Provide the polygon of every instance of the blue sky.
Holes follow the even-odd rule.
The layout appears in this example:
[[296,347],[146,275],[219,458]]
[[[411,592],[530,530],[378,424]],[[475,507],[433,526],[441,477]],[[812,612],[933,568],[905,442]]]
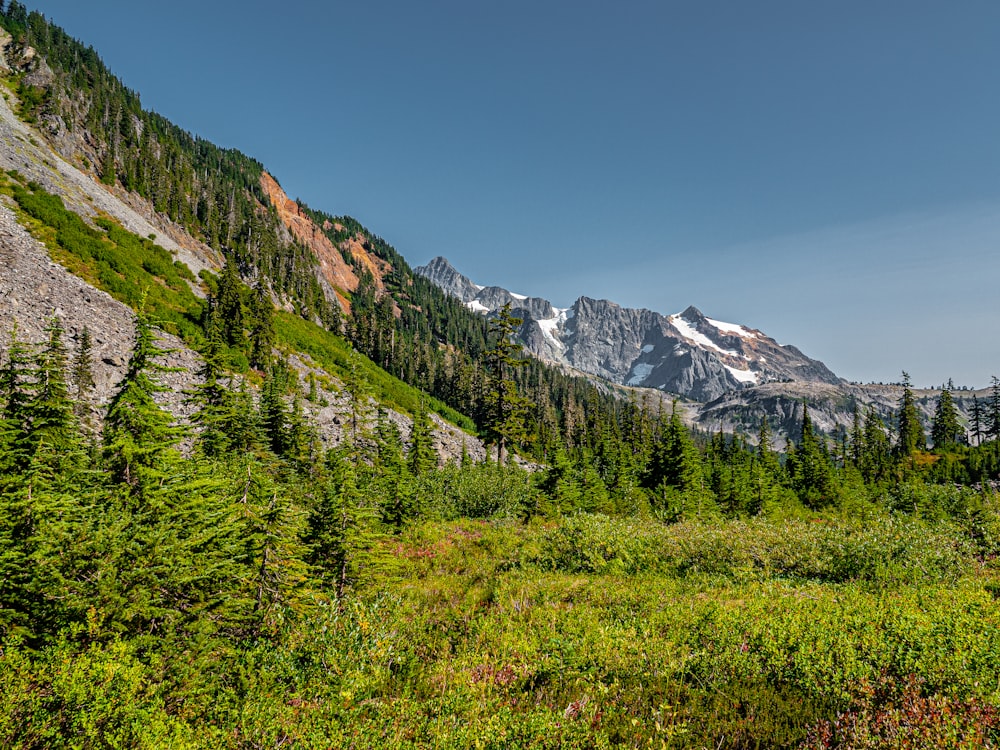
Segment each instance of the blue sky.
[[351,214],[396,246],[414,266],[441,254],[472,278],[569,305],[580,293],[672,314],[693,303],[711,317],[750,325],[799,348],[849,379],[889,381],[906,368],[918,386],[945,382],[984,386],[1000,366],[1000,87],[1000,3],[971,1],[713,2],[474,1],[244,2],[38,0],[26,2],[93,47],[144,103],[194,133],[259,158],[291,195],[328,212]]

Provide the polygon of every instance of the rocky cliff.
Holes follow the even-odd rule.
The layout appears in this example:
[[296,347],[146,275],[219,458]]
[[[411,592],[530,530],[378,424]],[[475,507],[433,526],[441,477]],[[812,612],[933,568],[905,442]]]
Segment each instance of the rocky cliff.
[[624,385],[653,388],[700,401],[709,401],[724,394],[768,382],[795,381],[837,384],[841,380],[820,362],[806,356],[794,347],[781,345],[761,331],[708,318],[692,305],[679,314],[666,316],[650,310],[625,308],[611,301],[580,297],[570,309],[555,309],[547,300],[515,294],[496,286],[479,286],[455,270],[445,258],[436,258],[426,266],[414,269],[475,310],[488,314],[508,304],[525,322],[520,334],[527,351],[541,359],[560,364]]

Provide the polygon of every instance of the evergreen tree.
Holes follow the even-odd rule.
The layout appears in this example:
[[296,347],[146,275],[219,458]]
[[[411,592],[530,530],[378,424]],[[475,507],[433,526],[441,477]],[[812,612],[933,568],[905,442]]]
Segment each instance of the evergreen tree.
[[993,440],[1000,440],[1000,378],[994,375],[991,379],[991,390],[989,403],[987,409],[986,430],[989,437]]
[[218,457],[226,453],[230,447],[232,422],[234,418],[231,391],[223,382],[222,342],[217,331],[211,331],[202,356],[202,364],[197,372],[200,382],[188,394],[187,400],[195,409],[191,417],[192,422],[199,426],[200,430],[197,436],[197,442],[204,454],[209,457]]
[[320,571],[320,578],[332,586],[338,600],[343,600],[349,588],[357,582],[373,562],[377,535],[374,515],[370,507],[366,506],[358,486],[353,450],[349,445],[328,451],[326,459],[329,480],[309,518],[306,540],[309,546],[311,563]]
[[34,384],[34,375],[32,347],[20,340],[18,327],[16,320],[11,331],[7,355],[0,368],[0,402],[3,406],[0,416],[0,477],[25,468],[30,458],[30,447],[27,443],[27,437],[30,427],[29,405]]
[[661,429],[660,438],[654,446],[643,484],[652,491],[652,504],[657,511],[669,517],[678,518],[690,515],[701,516],[712,513],[715,509],[705,485],[703,468],[699,452],[683,424],[677,411],[677,402],[674,401],[670,417]]
[[270,296],[263,282],[258,282],[251,297],[249,324],[250,332],[250,346],[249,361],[252,367],[262,371],[268,370],[271,363],[275,336],[273,320],[273,308]]
[[395,528],[401,528],[414,512],[414,498],[411,493],[409,480],[410,474],[403,456],[403,443],[398,427],[389,418],[385,409],[379,408],[375,431],[376,452],[373,468],[374,478],[377,484],[375,491],[381,499],[380,505],[383,521]]
[[92,338],[88,327],[84,326],[82,330],[72,364],[72,381],[75,389],[74,396],[77,417],[81,420],[85,420],[90,410],[90,399],[96,384],[94,379],[93,370]]
[[791,472],[792,485],[799,497],[806,506],[817,509],[833,502],[835,494],[833,478],[833,469],[826,449],[813,427],[807,404],[803,403],[803,412],[800,443],[795,447],[794,454],[788,459]]
[[209,298],[210,329],[215,327],[225,344],[241,350],[245,347],[244,318],[240,290],[242,286],[233,258],[228,258],[218,278],[216,292]]
[[271,478],[271,473],[254,458],[244,463],[244,476],[238,483],[237,505],[239,536],[243,540],[249,575],[245,579],[248,586],[246,594],[252,602],[250,626],[253,635],[275,635],[289,613],[300,611],[304,605],[308,572],[305,560],[308,550],[303,538],[307,531],[306,514],[291,501],[287,492]]
[[423,397],[421,398],[416,412],[414,413],[408,454],[407,459],[408,468],[413,475],[419,476],[436,468],[438,464],[438,456],[433,444],[433,435],[430,422]]
[[496,447],[498,464],[504,462],[508,445],[521,443],[528,435],[526,423],[530,404],[524,397],[518,394],[516,384],[512,376],[512,370],[524,366],[526,361],[518,357],[522,346],[513,339],[523,320],[512,315],[509,302],[501,310],[490,324],[490,332],[495,338],[494,346],[485,355],[489,374],[488,389],[486,395],[486,425],[490,443]]
[[69,395],[69,386],[67,382],[68,356],[63,340],[64,330],[60,320],[54,316],[46,326],[47,342],[37,358],[34,393],[27,407],[30,417],[30,427],[27,436],[33,474],[40,472],[48,482],[66,475],[81,465],[84,454],[73,402]]
[[903,393],[900,399],[897,417],[897,437],[896,454],[898,458],[903,459],[909,457],[914,451],[926,449],[926,439],[912,391],[909,375],[904,370],[903,375]]
[[958,445],[964,441],[964,432],[959,423],[958,414],[953,402],[950,390],[946,388],[941,393],[933,420],[931,436],[933,446],[936,451],[945,451]]
[[174,446],[184,432],[176,426],[172,415],[156,403],[154,395],[169,390],[159,381],[159,375],[172,369],[159,364],[156,360],[169,352],[157,345],[157,337],[144,310],[140,309],[136,319],[136,339],[126,373],[109,405],[104,426],[105,462],[114,481],[128,485],[140,492],[164,478],[166,465],[177,458]]
[[970,418],[971,431],[977,446],[981,444],[983,433],[984,435],[984,410],[982,405],[977,396],[973,395],[973,403]]
[[872,483],[879,482],[887,478],[890,472],[892,461],[892,451],[887,430],[882,420],[876,413],[873,408],[869,407],[865,417],[860,467],[862,476],[866,482]]

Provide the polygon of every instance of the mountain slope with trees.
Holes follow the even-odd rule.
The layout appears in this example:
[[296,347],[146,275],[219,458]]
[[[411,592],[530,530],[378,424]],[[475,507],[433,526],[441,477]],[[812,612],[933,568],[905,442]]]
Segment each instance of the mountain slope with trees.
[[[610,386],[527,358],[514,334],[524,323],[512,306],[487,320],[412,271],[394,247],[355,221],[295,203],[278,208],[261,164],[186,134],[143,109],[89,50],[17,2],[0,2],[4,57],[0,200],[0,745],[14,747],[738,747],[996,746],[1000,741],[1000,645],[996,601],[1000,587],[1000,380],[974,401],[964,432],[957,388],[924,395],[903,378],[879,411],[856,404],[848,430],[821,430],[821,398],[785,399],[787,444],[775,445],[773,424],[747,414],[739,431],[689,430],[684,405],[657,392]],[[337,252],[358,283],[335,286],[313,249],[317,243]],[[93,153],[76,163],[98,180],[72,178],[81,142]]]

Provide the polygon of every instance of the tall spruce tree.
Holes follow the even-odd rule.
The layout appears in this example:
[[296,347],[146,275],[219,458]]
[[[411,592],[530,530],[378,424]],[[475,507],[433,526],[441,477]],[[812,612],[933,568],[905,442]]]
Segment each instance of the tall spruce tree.
[[832,465],[827,451],[821,439],[815,432],[807,404],[803,402],[803,413],[801,427],[801,438],[788,462],[793,486],[802,502],[808,507],[817,509],[832,503],[835,496]]
[[933,446],[936,451],[946,451],[964,442],[964,431],[959,423],[958,414],[954,404],[950,389],[944,388],[941,393],[932,423],[931,437]]
[[436,468],[438,463],[438,456],[433,444],[433,435],[425,401],[421,397],[417,410],[414,412],[407,461],[410,472],[417,477]]
[[528,364],[520,357],[521,345],[515,341],[514,336],[524,320],[511,314],[511,307],[509,302],[499,312],[490,325],[490,331],[494,338],[494,345],[485,355],[489,377],[485,399],[486,411],[486,425],[490,443],[496,447],[498,464],[504,462],[509,445],[522,442],[528,435],[527,423],[530,402],[518,393],[516,383],[513,377],[513,370]]
[[926,449],[926,437],[919,416],[912,390],[909,374],[903,371],[903,392],[900,398],[897,415],[897,437],[896,454],[898,458],[904,459],[910,456],[914,451]]
[[173,370],[156,361],[170,351],[157,346],[158,339],[144,310],[140,308],[136,320],[136,339],[125,375],[109,405],[104,426],[104,454],[107,467],[114,481],[130,486],[141,494],[143,490],[159,482],[165,475],[166,465],[179,457],[174,447],[184,432],[175,423],[173,416],[156,402],[155,395],[169,390],[160,381],[160,375]]

